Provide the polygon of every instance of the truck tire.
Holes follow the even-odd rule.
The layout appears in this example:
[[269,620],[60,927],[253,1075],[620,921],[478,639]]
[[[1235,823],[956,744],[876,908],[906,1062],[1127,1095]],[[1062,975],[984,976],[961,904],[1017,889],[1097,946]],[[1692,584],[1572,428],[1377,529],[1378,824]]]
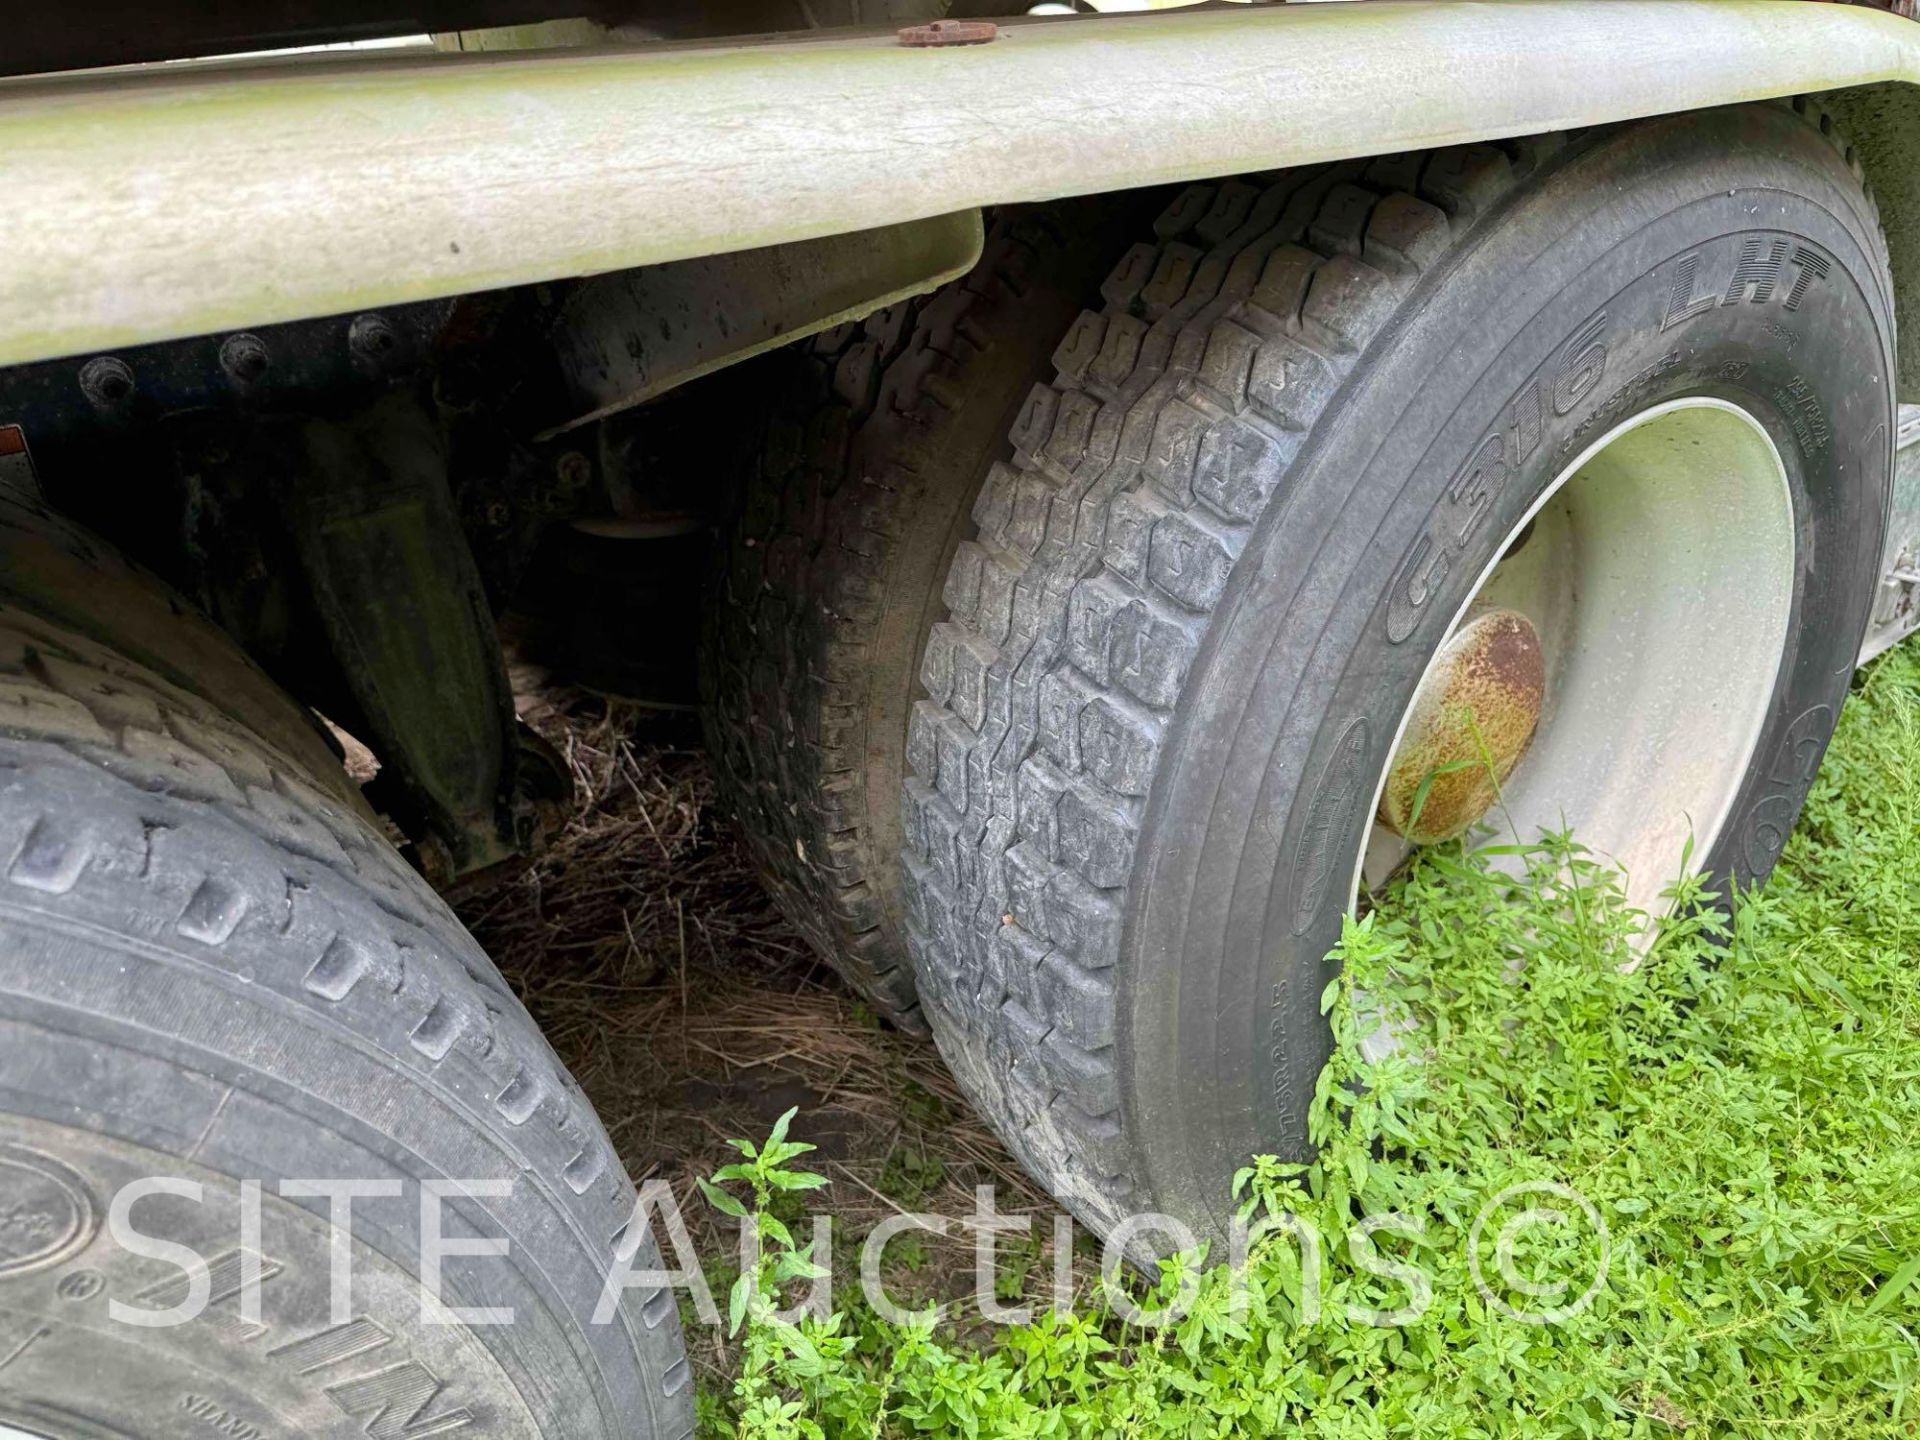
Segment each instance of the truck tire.
[[774,897],[795,927],[884,1017],[924,1034],[898,924],[899,788],[905,773],[905,736],[923,638],[942,610],[940,588],[962,524],[1019,404],[1048,370],[1048,350],[1094,288],[1137,205],[1105,200],[1005,213],[991,224],[981,259],[969,275],[939,290],[783,352],[757,377],[772,396],[766,433],[748,452],[736,511],[720,542],[700,667],[708,741],[721,793]]
[[[1843,701],[1874,588],[1890,466],[1892,325],[1884,239],[1851,150],[1817,107],[1785,102],[1664,118],[1604,131],[1381,158],[1192,190],[1107,279],[1104,307],[1073,322],[1055,381],[1035,388],[1012,431],[1016,462],[994,472],[945,584],[951,614],[931,630],[911,729],[905,801],[907,928],[926,1017],[960,1083],[1026,1167],[1097,1230],[1157,1211],[1217,1237],[1230,1216],[1229,1176],[1252,1155],[1304,1156],[1306,1115],[1330,1044],[1319,1004],[1401,727],[1427,674],[1456,675],[1440,644],[1487,614],[1466,604],[1517,575],[1559,610],[1538,625],[1537,733],[1508,786],[1603,852],[1636,856],[1629,882],[1650,902],[1677,873],[1690,822],[1714,885],[1763,879],[1791,828]],[[1224,214],[1231,234],[1194,235],[1187,220]],[[1647,480],[1675,476],[1690,512]]]
[[[598,1120],[497,972],[442,902],[381,836],[311,720],[214,628],[153,579],[21,496],[0,493],[0,1434],[71,1436],[391,1437],[437,1435],[681,1437],[692,1429],[689,1381],[672,1293],[629,1291],[608,1324],[591,1323],[635,1196]],[[435,1243],[425,1215],[454,1243],[501,1240],[505,1253],[448,1253],[439,1294],[446,1306],[512,1308],[511,1324],[427,1316],[420,1281]],[[349,1231],[329,1229],[330,1201],[313,1188],[358,1184]],[[427,1186],[445,1180],[484,1192],[432,1200]],[[349,1287],[329,1264],[336,1237],[352,1261]]]

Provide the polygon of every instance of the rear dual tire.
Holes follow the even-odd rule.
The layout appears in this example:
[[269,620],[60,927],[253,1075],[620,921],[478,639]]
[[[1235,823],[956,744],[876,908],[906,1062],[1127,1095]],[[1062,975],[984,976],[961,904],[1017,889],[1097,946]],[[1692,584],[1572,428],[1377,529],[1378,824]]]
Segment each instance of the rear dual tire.
[[1017,210],[994,219],[973,272],[934,295],[903,303],[774,356],[754,373],[765,428],[747,454],[709,589],[700,675],[708,743],[720,791],[775,899],[802,936],[886,1019],[908,1031],[925,1033],[900,925],[900,788],[906,772],[907,716],[921,694],[917,667],[927,631],[944,609],[940,588],[989,465],[1031,387],[1048,375],[1051,348],[1129,230],[1139,204],[1123,197]]
[[[1776,861],[1833,728],[1868,613],[1886,505],[1892,412],[1890,284],[1877,217],[1848,147],[1817,108],[1782,103],[1695,114],[1597,132],[1378,159],[1188,190],[1122,259],[1057,347],[1057,377],[1033,390],[990,466],[941,591],[948,611],[928,635],[906,739],[902,924],[925,1017],[962,1086],[1029,1170],[1097,1230],[1157,1210],[1216,1234],[1227,1217],[1229,1176],[1254,1153],[1303,1154],[1307,1111],[1330,1042],[1318,1005],[1399,726],[1433,656],[1537,501],[1564,480],[1573,507],[1576,462],[1595,441],[1678,410],[1723,416],[1753,443],[1755,496],[1773,495],[1762,575],[1724,577],[1717,591],[1749,584],[1771,628],[1730,683],[1746,700],[1717,728],[1675,728],[1668,751],[1702,747],[1721,778],[1697,792],[1673,772],[1638,778],[1625,760],[1565,818],[1619,831],[1677,872],[1686,830],[1714,886],[1755,884]],[[1700,624],[1734,623],[1725,604],[1700,610]]]

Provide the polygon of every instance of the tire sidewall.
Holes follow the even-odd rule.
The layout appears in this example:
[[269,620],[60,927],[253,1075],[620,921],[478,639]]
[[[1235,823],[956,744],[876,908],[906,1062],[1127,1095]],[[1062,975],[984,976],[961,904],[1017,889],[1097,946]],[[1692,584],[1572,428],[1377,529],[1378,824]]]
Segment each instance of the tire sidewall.
[[[1890,304],[1876,227],[1836,148],[1784,105],[1687,116],[1588,138],[1493,219],[1399,311],[1314,433],[1239,565],[1196,662],[1149,806],[1121,960],[1121,1087],[1130,1130],[1145,1136],[1152,1195],[1161,1208],[1225,1225],[1228,1176],[1253,1153],[1303,1154],[1306,1114],[1331,1042],[1320,1003],[1386,755],[1427,662],[1506,536],[1577,455],[1624,420],[1673,398],[1707,395],[1736,403],[1766,427],[1786,467],[1795,515],[1796,570],[1786,652],[1748,774],[1703,867],[1718,888],[1763,880],[1781,851],[1834,727],[1870,608],[1885,519],[1892,433]],[[1793,247],[1772,293],[1720,303],[1749,237]],[[1500,464],[1467,480],[1492,445]]]

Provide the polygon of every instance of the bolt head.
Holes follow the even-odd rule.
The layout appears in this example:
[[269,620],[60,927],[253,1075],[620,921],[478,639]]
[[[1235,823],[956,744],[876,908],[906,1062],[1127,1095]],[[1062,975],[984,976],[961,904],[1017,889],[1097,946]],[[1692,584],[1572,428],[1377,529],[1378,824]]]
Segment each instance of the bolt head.
[[577,451],[567,451],[560,455],[556,462],[556,476],[563,488],[569,491],[575,491],[585,488],[592,476],[592,465],[585,455]]
[[399,348],[400,337],[390,322],[380,314],[370,312],[355,317],[350,323],[348,337],[350,349],[360,359],[380,366],[391,359]]
[[257,335],[244,332],[228,336],[220,348],[219,357],[222,368],[231,381],[240,385],[250,384],[260,379],[270,367],[271,359],[267,346]]
[[130,367],[117,357],[102,356],[89,360],[79,371],[79,385],[89,402],[99,410],[116,410],[124,406],[133,396],[136,386],[134,375]]

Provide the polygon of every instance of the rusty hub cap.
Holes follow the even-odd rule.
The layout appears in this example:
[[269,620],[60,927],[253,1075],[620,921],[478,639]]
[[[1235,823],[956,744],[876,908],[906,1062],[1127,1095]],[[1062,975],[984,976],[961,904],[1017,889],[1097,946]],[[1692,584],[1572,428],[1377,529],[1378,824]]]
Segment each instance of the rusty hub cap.
[[1527,749],[1539,721],[1545,688],[1545,671],[1539,637],[1532,622],[1514,609],[1488,611],[1464,625],[1440,648],[1416,696],[1383,789],[1378,814],[1381,824],[1415,845],[1429,844],[1461,835],[1492,806],[1503,783]]

